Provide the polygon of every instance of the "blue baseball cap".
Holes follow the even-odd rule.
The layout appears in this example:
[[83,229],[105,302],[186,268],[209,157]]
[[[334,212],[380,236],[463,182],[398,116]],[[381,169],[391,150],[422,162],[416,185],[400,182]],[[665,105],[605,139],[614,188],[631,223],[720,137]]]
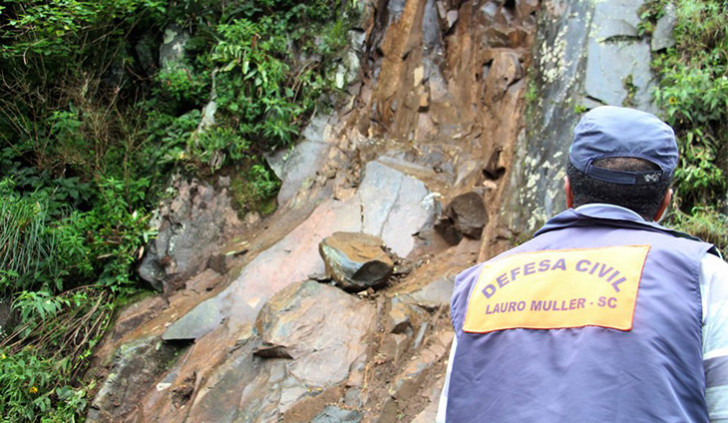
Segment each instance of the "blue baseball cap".
[[[647,184],[667,180],[671,177],[676,166],[678,157],[678,148],[672,128],[652,114],[633,109],[610,106],[600,106],[585,114],[574,129],[574,137],[569,154],[572,165],[590,177],[602,181],[626,185]],[[601,159],[617,157],[637,158],[646,160],[658,166],[661,170],[645,171],[618,171],[596,167],[593,163]]]

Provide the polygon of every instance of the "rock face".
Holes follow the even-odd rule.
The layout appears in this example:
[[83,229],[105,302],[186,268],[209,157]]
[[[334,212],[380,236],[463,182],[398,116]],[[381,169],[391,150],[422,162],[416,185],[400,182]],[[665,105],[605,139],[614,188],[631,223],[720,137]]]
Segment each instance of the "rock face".
[[380,238],[369,235],[357,233],[336,232],[322,241],[319,245],[319,252],[324,262],[327,274],[331,276],[339,287],[345,290],[356,292],[370,288],[378,289],[386,284],[393,271],[394,264],[384,250],[384,243]]
[[224,182],[215,187],[208,184],[177,178],[173,185],[177,193],[175,198],[161,207],[159,213],[157,237],[146,246],[146,253],[138,270],[140,277],[149,283],[156,291],[163,291],[168,294],[181,287],[185,280],[204,270],[212,253],[233,233],[242,230],[242,225],[232,207]]
[[[199,389],[205,393],[192,403],[192,410],[185,421],[196,422],[278,421],[284,415],[284,421],[310,421],[325,410],[329,392],[344,389],[349,385],[356,386],[356,382],[348,382],[351,371],[361,367],[366,349],[363,339],[372,325],[375,311],[371,304],[348,295],[336,288],[309,281],[292,285],[279,292],[262,308],[255,325],[258,335],[250,338],[234,352],[228,366],[221,368],[221,373],[213,374],[209,382]],[[277,345],[287,351],[287,358],[263,358],[252,353],[261,345]]]
[[[540,46],[534,58],[532,89],[532,98],[524,130],[519,139],[512,162],[513,170],[510,174],[509,190],[520,194],[508,196],[501,206],[498,232],[508,234],[508,238],[526,237],[537,229],[549,218],[566,208],[563,184],[573,128],[580,117],[578,113],[600,105],[628,106],[655,113],[650,91],[655,81],[649,67],[650,60],[650,39],[638,35],[637,27],[639,23],[638,11],[644,1],[630,1],[586,2],[570,0],[561,2],[548,2],[541,10],[536,44]],[[664,36],[655,34],[652,41],[660,43]],[[502,246],[484,255],[489,256],[506,248]]]
[[283,182],[277,198],[278,204],[282,205],[289,201],[298,191],[304,183],[312,181],[316,174],[316,172],[323,164],[327,157],[330,145],[326,143],[317,141],[304,141],[295,147],[291,153],[289,158],[283,163],[280,177]]
[[174,357],[175,349],[163,344],[161,340],[152,336],[138,339],[130,343],[122,345],[116,352],[110,372],[106,379],[105,383],[90,406],[87,422],[98,422],[121,421],[122,417],[126,417],[126,421],[132,421],[129,416],[137,416],[139,412],[139,405],[133,401],[127,401],[129,397],[134,398],[136,390],[148,388],[154,384],[158,375],[169,363]]

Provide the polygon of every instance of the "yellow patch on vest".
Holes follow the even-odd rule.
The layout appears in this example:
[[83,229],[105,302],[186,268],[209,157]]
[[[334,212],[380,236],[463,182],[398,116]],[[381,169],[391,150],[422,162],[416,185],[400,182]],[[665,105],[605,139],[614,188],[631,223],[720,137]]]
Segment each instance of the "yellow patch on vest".
[[540,251],[513,255],[484,266],[476,286],[470,297],[463,328],[465,332],[482,333],[515,328],[548,329],[598,326],[628,331],[632,329],[637,294],[645,261],[650,248],[648,245],[584,249]]

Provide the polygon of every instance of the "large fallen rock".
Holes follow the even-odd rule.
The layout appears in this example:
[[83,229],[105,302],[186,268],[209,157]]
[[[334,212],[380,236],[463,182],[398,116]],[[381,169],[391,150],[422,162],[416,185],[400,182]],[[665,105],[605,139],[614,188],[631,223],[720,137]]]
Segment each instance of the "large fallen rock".
[[488,217],[482,197],[482,195],[475,192],[470,192],[455,197],[444,210],[441,220],[437,223],[435,227],[442,236],[452,245],[459,243],[463,236],[475,239],[479,239],[485,226],[488,221]]
[[322,241],[319,245],[319,253],[324,261],[327,274],[334,279],[336,285],[348,291],[361,291],[369,288],[378,289],[386,284],[393,271],[394,263],[384,250],[384,243],[380,238],[370,235],[359,233],[336,232]]
[[430,192],[423,182],[376,161],[367,164],[364,170],[364,178],[358,190],[358,195],[362,210],[362,232],[381,237],[389,248],[400,257],[406,257],[413,250],[415,243],[414,236],[425,226],[433,223],[433,210],[426,205],[423,201]]

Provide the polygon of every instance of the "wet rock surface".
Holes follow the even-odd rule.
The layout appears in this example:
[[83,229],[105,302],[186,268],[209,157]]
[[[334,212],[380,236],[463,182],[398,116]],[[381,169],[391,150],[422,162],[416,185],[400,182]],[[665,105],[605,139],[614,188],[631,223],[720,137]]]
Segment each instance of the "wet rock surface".
[[393,272],[394,264],[384,249],[385,247],[383,240],[374,236],[358,233],[336,232],[322,241],[319,245],[319,252],[324,262],[327,274],[331,276],[338,286],[345,290],[356,292],[370,288],[375,289],[383,287]]

